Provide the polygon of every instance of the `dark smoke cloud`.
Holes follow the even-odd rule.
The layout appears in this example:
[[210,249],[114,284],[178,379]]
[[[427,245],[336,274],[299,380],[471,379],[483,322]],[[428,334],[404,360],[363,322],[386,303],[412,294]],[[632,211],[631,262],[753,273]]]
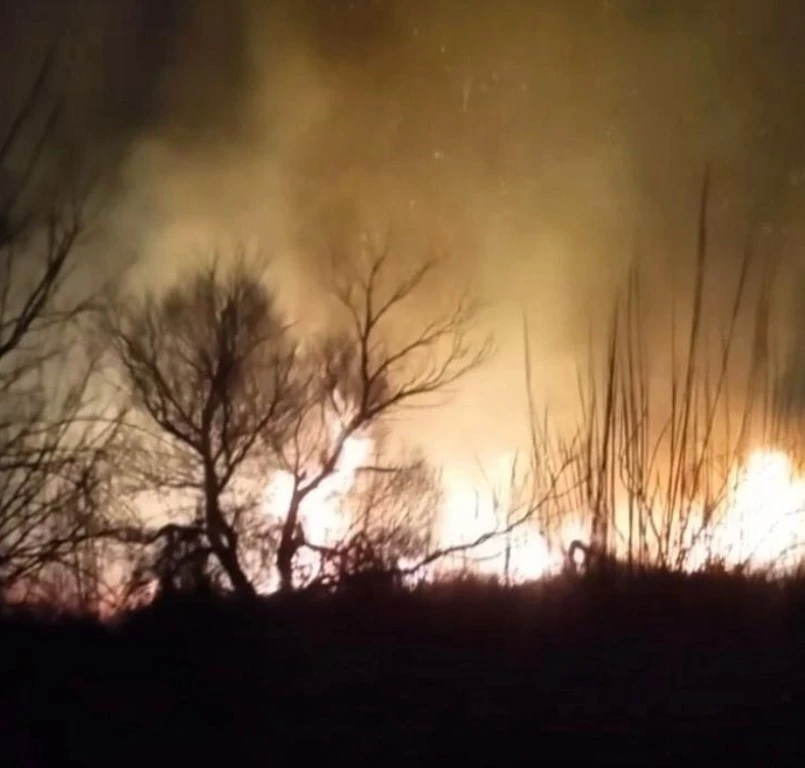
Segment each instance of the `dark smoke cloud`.
[[66,152],[108,151],[115,162],[140,136],[156,133],[165,144],[185,155],[221,141],[238,140],[245,123],[241,115],[252,81],[248,66],[246,16],[237,4],[209,0],[0,0],[0,84],[3,90],[0,120],[9,123],[46,60],[52,59],[44,98],[60,107],[53,143]]

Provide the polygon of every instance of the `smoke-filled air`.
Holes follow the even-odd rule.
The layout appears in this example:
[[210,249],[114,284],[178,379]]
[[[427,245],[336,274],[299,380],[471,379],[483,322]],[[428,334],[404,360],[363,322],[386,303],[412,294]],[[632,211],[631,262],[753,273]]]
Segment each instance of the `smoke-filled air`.
[[805,764],[805,0],[0,0],[0,764],[11,766],[304,766],[533,765],[716,766]]
[[513,584],[604,568],[785,573],[799,569],[805,537],[805,336],[803,332],[805,173],[805,17],[797,0],[651,3],[638,0],[227,0],[2,0],[0,9],[0,588],[7,597],[90,603],[107,611],[200,583],[243,596],[308,589],[336,590],[365,578],[415,586],[465,573]]

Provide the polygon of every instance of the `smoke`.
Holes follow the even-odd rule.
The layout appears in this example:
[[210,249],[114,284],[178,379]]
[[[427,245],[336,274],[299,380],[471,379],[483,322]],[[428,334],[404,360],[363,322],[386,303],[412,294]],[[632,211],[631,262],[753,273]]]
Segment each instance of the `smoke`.
[[[453,447],[482,444],[502,450],[521,434],[524,410],[521,326],[524,313],[530,322],[536,383],[545,399],[561,409],[574,362],[584,353],[590,327],[600,326],[628,263],[637,257],[647,269],[650,304],[662,305],[670,273],[684,273],[693,262],[699,189],[706,166],[713,177],[710,235],[714,270],[732,280],[749,236],[759,254],[794,266],[801,240],[799,189],[805,181],[805,149],[800,140],[805,104],[805,60],[799,54],[805,15],[798,0],[663,4],[618,0],[463,0],[271,0],[75,0],[69,12],[56,0],[38,0],[35,11],[14,11],[15,41],[36,39],[39,50],[69,16],[74,42],[72,135],[89,136],[115,157],[116,191],[105,235],[108,252],[134,250],[142,279],[161,282],[215,244],[234,239],[258,245],[273,259],[285,303],[297,315],[318,311],[318,279],[333,244],[365,231],[391,237],[401,260],[435,249],[446,254],[453,279],[468,283],[487,305],[482,321],[498,338],[499,355],[431,426],[437,443],[452,434]],[[37,61],[30,44],[23,53],[26,66]],[[438,289],[422,301],[438,302]]]

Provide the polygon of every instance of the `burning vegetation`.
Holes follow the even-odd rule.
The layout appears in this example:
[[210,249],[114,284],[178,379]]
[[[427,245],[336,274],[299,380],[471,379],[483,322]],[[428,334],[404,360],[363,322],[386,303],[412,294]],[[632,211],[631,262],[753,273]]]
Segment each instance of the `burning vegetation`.
[[[264,764],[299,758],[324,744],[333,763],[418,764],[439,753],[497,764],[543,755],[570,733],[562,758],[656,765],[663,743],[672,763],[802,752],[805,484],[801,328],[783,315],[794,271],[767,258],[752,229],[731,257],[735,232],[719,242],[729,175],[704,173],[685,228],[661,243],[677,256],[668,269],[636,251],[623,268],[593,270],[570,291],[532,262],[530,279],[484,250],[522,244],[517,233],[530,227],[532,186],[511,184],[512,168],[529,167],[530,144],[508,139],[533,116],[531,83],[556,97],[561,87],[531,77],[532,28],[514,23],[539,3],[500,2],[508,27],[468,1],[468,39],[490,26],[487,42],[507,55],[481,77],[468,43],[443,44],[446,3],[329,2],[269,3],[118,0],[128,10],[82,52],[58,45],[0,101],[0,632],[8,652],[0,659],[2,755],[9,765],[198,763]],[[100,93],[123,61],[128,22],[160,39],[139,74],[121,82],[135,92],[156,77],[181,120],[154,116],[159,140],[116,99],[94,109],[95,94],[65,112],[68,58]],[[567,344],[572,373],[561,380],[561,408],[554,403],[541,342],[575,335],[558,331],[556,303],[588,304],[591,329],[583,350]],[[167,215],[172,197],[202,208],[171,223],[194,232],[236,221],[236,242],[183,265],[171,248]],[[517,371],[494,365],[507,341],[494,334],[489,284],[512,280],[503,314],[515,315]],[[258,199],[279,180],[289,189],[269,197],[276,236],[265,259],[250,234]],[[619,155],[610,125],[600,162],[577,176],[597,207],[610,192],[604,173]],[[443,431],[464,442],[464,420],[486,424],[476,468],[435,444]],[[120,252],[127,226],[135,230],[135,268],[101,276],[109,234]],[[585,53],[618,12],[605,2],[572,59],[582,72],[604,70]],[[190,84],[166,54],[181,29],[189,36],[177,50],[211,76]],[[72,150],[77,136],[118,132],[121,118],[133,123],[96,152]],[[573,144],[542,177],[543,183],[587,162]],[[250,48],[249,19],[292,43]],[[570,217],[594,220],[604,207],[578,208],[548,199],[571,232]],[[262,97],[264,70],[280,63],[279,104]],[[552,38],[564,38],[565,16],[554,10],[537,14]],[[490,369],[497,396],[460,401]],[[6,28],[32,22],[24,12],[6,17],[0,0],[0,75]],[[226,73],[218,66],[208,22],[226,32]],[[159,202],[141,219],[135,193],[142,181]],[[538,244],[554,264],[570,246],[548,235]],[[260,194],[228,200],[242,170]],[[104,4],[86,0],[82,11],[106,20]],[[90,75],[95,47],[111,69]],[[271,174],[261,163],[262,141],[272,145]],[[434,108],[443,85],[454,101]],[[547,119],[546,137],[566,133]],[[197,26],[183,30],[191,6]]]
[[[121,289],[73,304],[61,282],[70,270],[81,221],[71,207],[54,209],[5,232],[6,338],[2,348],[9,396],[30,397],[56,355],[80,348],[88,365],[65,395],[44,396],[36,412],[13,406],[8,412],[2,574],[5,595],[46,595],[103,611],[168,590],[219,589],[253,599],[257,594],[382,581],[400,586],[468,573],[518,583],[578,570],[593,572],[608,561],[629,572],[653,568],[673,571],[728,570],[790,574],[800,564],[805,498],[793,412],[786,411],[772,366],[775,343],[769,305],[774,285],[747,252],[722,326],[706,325],[708,181],[702,187],[693,293],[688,316],[673,318],[667,346],[651,346],[644,332],[640,272],[634,269],[615,305],[605,346],[579,377],[579,426],[569,437],[538,416],[527,326],[524,335],[525,417],[530,425],[528,450],[502,457],[482,488],[427,461],[417,445],[403,443],[394,428],[416,408],[437,408],[441,398],[488,360],[492,342],[472,336],[477,307],[460,293],[449,312],[408,307],[440,265],[432,260],[399,270],[391,242],[361,238],[352,252],[334,263],[329,281],[329,327],[323,332],[303,332],[280,310],[264,262],[241,252],[216,256],[157,294]],[[25,295],[11,281],[23,279],[15,264],[23,248],[35,267]],[[88,397],[93,392],[113,393],[99,412]],[[749,318],[752,334],[749,344],[738,332]],[[15,222],[13,205],[4,218]]]

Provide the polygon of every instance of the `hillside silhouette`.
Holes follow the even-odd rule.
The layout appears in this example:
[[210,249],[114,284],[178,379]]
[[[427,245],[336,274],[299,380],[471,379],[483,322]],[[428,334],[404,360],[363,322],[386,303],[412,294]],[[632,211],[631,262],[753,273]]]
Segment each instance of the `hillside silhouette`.
[[608,580],[564,578],[514,589],[472,579],[373,596],[355,594],[274,596],[253,604],[207,595],[174,596],[102,624],[92,619],[8,609],[1,622],[4,645],[2,712],[5,765],[93,765],[293,764],[324,759],[330,764],[434,764],[448,759],[486,765],[518,760],[603,764],[712,764],[713,759],[770,764],[805,752],[801,723],[805,670],[805,580],[775,582],[724,575],[676,576],[654,573]]

